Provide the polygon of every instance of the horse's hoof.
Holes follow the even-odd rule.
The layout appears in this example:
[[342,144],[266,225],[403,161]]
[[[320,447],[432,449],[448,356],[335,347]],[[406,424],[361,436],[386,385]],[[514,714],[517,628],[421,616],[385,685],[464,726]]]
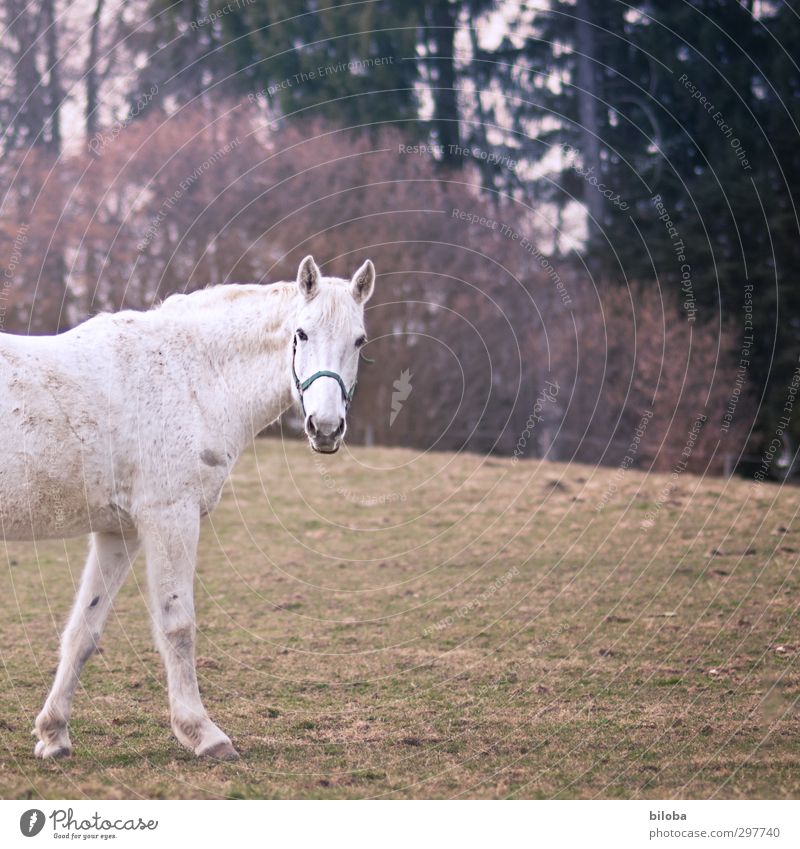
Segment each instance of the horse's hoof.
[[234,761],[239,759],[239,754],[230,742],[222,741],[212,746],[208,749],[198,754],[202,757],[225,761]]
[[71,754],[71,747],[58,744],[52,744],[48,746],[45,742],[40,740],[36,745],[34,751],[35,756],[42,759],[57,759],[69,757]]

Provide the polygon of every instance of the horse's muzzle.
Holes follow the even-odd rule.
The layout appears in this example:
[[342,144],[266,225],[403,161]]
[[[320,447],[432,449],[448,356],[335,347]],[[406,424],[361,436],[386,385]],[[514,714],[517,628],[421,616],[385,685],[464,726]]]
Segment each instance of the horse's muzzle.
[[332,454],[337,452],[341,445],[342,438],[338,437],[309,437],[309,441],[312,448],[315,452],[327,454]]
[[346,426],[344,418],[340,418],[337,426],[319,427],[317,424],[313,415],[309,415],[306,419],[305,426],[306,433],[309,439],[312,449],[320,453],[326,453],[331,454],[337,452],[343,439]]

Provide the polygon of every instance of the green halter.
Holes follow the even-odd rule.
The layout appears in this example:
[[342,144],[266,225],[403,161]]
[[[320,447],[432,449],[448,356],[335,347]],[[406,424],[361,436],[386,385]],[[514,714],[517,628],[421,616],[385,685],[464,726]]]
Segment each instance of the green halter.
[[336,380],[339,385],[345,405],[346,412],[348,412],[353,398],[357,383],[357,379],[353,384],[350,390],[348,391],[341,376],[335,372],[327,370],[322,370],[318,371],[306,379],[302,381],[299,378],[296,371],[295,363],[297,344],[297,337],[295,336],[293,341],[292,372],[294,381],[299,397],[300,403],[304,418],[306,417],[306,413],[303,398],[304,393],[313,382],[322,377],[328,377]]

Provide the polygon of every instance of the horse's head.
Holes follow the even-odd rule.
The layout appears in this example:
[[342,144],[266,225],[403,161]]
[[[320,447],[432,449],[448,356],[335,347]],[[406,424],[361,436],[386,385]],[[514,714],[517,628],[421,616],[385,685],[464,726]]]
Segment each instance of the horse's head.
[[360,349],[366,340],[364,325],[364,305],[374,291],[375,268],[369,259],[356,272],[351,280],[322,277],[313,257],[307,256],[298,267],[297,285],[300,291],[300,305],[295,318],[292,348],[292,382],[303,413],[305,429],[313,450],[324,453],[335,453],[340,446],[346,429],[346,417],[355,387]]

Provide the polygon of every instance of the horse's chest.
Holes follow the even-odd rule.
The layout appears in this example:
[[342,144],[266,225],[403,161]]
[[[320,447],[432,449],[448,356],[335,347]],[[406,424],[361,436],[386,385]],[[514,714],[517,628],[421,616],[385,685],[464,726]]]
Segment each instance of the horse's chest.
[[207,515],[216,507],[221,497],[224,485],[228,478],[234,459],[232,455],[224,449],[204,448],[199,452],[198,479],[200,489],[201,515]]

